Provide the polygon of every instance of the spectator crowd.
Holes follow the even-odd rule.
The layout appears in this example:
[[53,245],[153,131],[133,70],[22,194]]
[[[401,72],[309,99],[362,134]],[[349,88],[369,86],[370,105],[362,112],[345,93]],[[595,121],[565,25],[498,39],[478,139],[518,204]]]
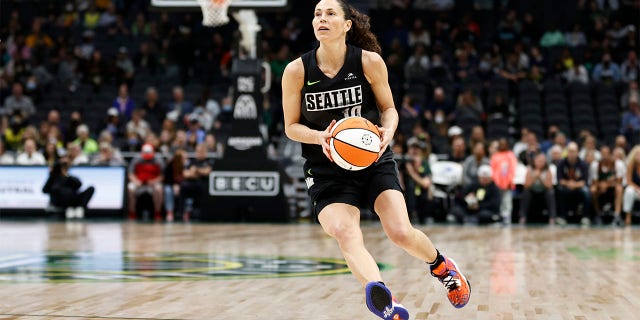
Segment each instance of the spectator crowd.
[[[390,1],[352,1],[371,16],[372,27],[380,41],[401,120],[394,141],[410,211],[420,221],[428,221],[443,206],[450,209],[449,220],[476,222],[534,221],[529,212],[542,212],[536,199],[545,200],[548,223],[565,223],[577,217],[583,223],[600,223],[604,212],[611,212],[615,223],[630,223],[634,204],[640,196],[639,157],[634,146],[640,142],[640,77],[639,46],[640,0],[507,1],[398,0]],[[179,210],[186,221],[197,207],[203,181],[211,166],[210,154],[223,154],[223,142],[230,130],[233,107],[229,89],[236,23],[214,29],[201,26],[199,13],[152,11],[148,0],[10,1],[2,4],[0,34],[0,165],[52,165],[63,158],[73,165],[130,165],[130,212],[135,213],[137,195],[150,194],[159,220],[161,208],[170,221]],[[282,140],[281,77],[286,64],[316,45],[310,23],[314,3],[295,1],[288,12],[260,13],[263,32],[259,50],[271,67],[273,88],[265,95],[261,125],[274,157]],[[459,189],[445,190],[456,198],[448,204],[437,203],[436,163],[445,161],[461,166]],[[593,122],[577,117],[584,105]]]

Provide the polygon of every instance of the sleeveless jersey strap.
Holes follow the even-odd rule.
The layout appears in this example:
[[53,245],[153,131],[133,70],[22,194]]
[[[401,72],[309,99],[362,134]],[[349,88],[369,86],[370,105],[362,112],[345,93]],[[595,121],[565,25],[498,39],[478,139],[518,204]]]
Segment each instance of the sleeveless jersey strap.
[[303,63],[304,69],[304,83],[308,82],[308,77],[312,63],[312,55],[315,55],[316,50],[313,50],[304,54],[303,54],[301,58]]

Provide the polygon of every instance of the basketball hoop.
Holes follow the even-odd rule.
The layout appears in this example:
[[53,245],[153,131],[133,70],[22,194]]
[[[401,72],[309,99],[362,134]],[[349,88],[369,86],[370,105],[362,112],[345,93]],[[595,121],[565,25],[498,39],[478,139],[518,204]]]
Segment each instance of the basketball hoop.
[[231,2],[231,0],[198,0],[198,4],[199,4],[202,10],[203,19],[202,23],[204,26],[213,27],[220,26],[228,23],[229,21],[228,13],[227,12]]

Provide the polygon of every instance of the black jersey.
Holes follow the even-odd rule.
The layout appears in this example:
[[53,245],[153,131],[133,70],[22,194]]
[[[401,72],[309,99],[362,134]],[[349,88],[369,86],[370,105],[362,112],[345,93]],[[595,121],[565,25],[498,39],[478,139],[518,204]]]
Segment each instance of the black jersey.
[[[301,57],[305,70],[304,85],[301,92],[301,116],[300,123],[312,129],[322,131],[326,129],[333,119],[338,120],[350,116],[361,116],[380,126],[380,115],[372,89],[364,74],[362,63],[362,49],[351,45],[347,45],[347,52],[343,66],[334,78],[329,78],[318,67],[316,56],[317,48],[306,53]],[[310,163],[325,163],[330,162],[324,154],[320,145],[302,143],[302,154]]]

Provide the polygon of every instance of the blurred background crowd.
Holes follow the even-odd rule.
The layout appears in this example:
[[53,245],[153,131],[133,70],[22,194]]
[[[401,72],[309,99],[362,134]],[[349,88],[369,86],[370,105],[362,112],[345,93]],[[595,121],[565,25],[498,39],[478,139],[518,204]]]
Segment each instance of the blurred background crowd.
[[[633,207],[640,196],[640,156],[634,146],[640,142],[640,76],[639,47],[640,1],[636,0],[465,0],[417,0],[359,1],[351,3],[371,16],[371,25],[382,45],[392,90],[401,119],[394,143],[412,217],[420,222],[442,219],[468,223],[527,221],[600,223],[607,212],[615,224],[631,223]],[[170,12],[151,9],[148,0],[10,0],[0,3],[0,133],[0,165],[51,165],[63,155],[73,165],[128,165],[146,144],[170,163],[192,158],[198,149],[201,158],[221,156],[231,123],[230,66],[236,51],[237,23],[211,29],[202,26],[199,10]],[[290,143],[283,137],[280,81],[285,65],[316,45],[310,22],[315,2],[294,0],[289,11],[260,14],[262,55],[271,66],[273,89],[265,96],[261,129],[269,146],[269,156],[290,162],[300,156],[284,147]],[[155,207],[172,205],[161,200],[181,183],[192,164],[184,163],[184,168],[165,171],[162,176],[169,188],[158,188]],[[460,184],[441,180],[440,170],[460,170]]]

